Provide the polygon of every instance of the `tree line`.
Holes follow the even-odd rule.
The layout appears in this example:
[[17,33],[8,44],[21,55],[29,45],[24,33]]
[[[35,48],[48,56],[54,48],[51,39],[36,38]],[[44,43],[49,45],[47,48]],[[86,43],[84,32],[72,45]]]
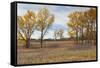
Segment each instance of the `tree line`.
[[68,34],[69,34],[71,38],[73,38],[76,42],[76,44],[80,43],[80,40],[83,45],[85,40],[85,44],[86,42],[89,46],[90,43],[96,43],[96,9],[94,8],[90,8],[92,9],[88,9],[87,11],[80,12],[82,11],[77,11],[70,13],[68,17],[69,17],[69,23],[68,21],[67,25],[69,28]]

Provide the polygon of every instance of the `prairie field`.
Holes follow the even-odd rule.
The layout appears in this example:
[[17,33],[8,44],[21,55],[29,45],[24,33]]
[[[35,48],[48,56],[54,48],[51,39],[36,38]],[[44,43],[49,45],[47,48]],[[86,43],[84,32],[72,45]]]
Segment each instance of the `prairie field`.
[[43,42],[43,46],[44,47],[40,48],[40,42],[36,42],[31,40],[30,44],[31,42],[30,48],[25,48],[25,45],[21,44],[22,43],[18,44],[17,49],[17,64],[34,64],[49,63],[64,62],[80,61],[96,60],[96,45],[88,45],[90,46],[86,45],[80,45],[82,44],[78,45],[75,45],[74,41],[45,41]]
[[[67,62],[82,61],[86,61],[97,60],[96,57],[96,51],[97,33],[97,8],[95,7],[82,7],[74,6],[76,7],[68,6],[54,6],[53,4],[51,8],[50,5],[41,5],[31,4],[27,5],[19,4],[17,9],[18,11],[17,19],[17,27],[18,27],[16,31],[17,31],[17,64],[35,64],[54,63]],[[60,12],[59,10],[60,8]]]

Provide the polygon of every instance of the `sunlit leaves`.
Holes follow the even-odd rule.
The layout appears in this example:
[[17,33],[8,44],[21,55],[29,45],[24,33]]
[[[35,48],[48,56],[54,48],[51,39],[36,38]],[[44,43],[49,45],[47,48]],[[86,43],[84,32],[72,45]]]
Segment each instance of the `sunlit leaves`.
[[74,30],[70,30],[69,29],[68,34],[71,38],[74,38],[76,33]]
[[36,18],[38,30],[42,31],[43,29],[44,31],[45,27],[47,27],[48,25],[48,27],[53,23],[54,19],[54,15],[50,14],[49,10],[45,8],[44,8],[40,9],[40,10],[37,15],[37,20]]
[[41,49],[42,47],[42,43],[44,35],[48,32],[47,31],[54,21],[54,15],[50,13],[48,9],[46,8],[41,8],[38,12],[36,17],[36,21],[37,25],[36,24],[37,28],[36,29],[40,31],[41,31]]
[[88,13],[88,17],[89,17],[93,20],[97,19],[96,18],[96,10],[97,9],[93,8],[91,9],[86,13]]
[[30,38],[32,33],[35,28],[32,27],[35,27],[36,22],[35,17],[36,19],[35,13],[29,10],[28,9],[27,13],[26,13],[22,16],[17,16],[17,24],[19,29],[18,29],[19,31],[22,35],[23,36],[27,37],[25,38],[29,37]]
[[54,15],[50,15],[52,16],[48,17],[48,19],[46,20],[49,24],[50,26],[54,21]]
[[77,11],[70,13],[68,17],[69,17],[69,23],[68,21],[67,25],[69,28],[69,30],[72,30],[68,32],[70,37],[74,36],[74,38],[75,36],[77,40],[79,36],[79,39],[81,36],[81,38],[85,37],[87,40],[87,38],[90,39],[91,38],[92,40],[94,36],[95,38],[95,34],[96,30],[95,32],[96,26],[96,9],[95,8],[91,8],[85,11]]

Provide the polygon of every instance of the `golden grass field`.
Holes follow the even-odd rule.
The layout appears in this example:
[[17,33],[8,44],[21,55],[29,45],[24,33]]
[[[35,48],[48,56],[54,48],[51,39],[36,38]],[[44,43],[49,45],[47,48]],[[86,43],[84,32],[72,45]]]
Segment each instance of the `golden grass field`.
[[25,45],[21,44],[18,44],[17,51],[17,64],[34,64],[49,63],[64,62],[80,61],[96,60],[96,45],[86,46],[87,45],[81,46],[83,45],[79,46],[81,45],[77,46],[74,45],[76,44],[72,41],[44,41],[43,48],[40,48],[40,42],[37,42],[31,41],[31,45],[30,48],[25,48]]

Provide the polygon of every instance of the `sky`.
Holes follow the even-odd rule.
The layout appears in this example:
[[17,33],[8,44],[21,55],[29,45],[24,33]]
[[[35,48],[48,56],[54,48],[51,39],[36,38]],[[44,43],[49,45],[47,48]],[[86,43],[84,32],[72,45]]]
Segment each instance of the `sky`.
[[[48,9],[52,15],[53,14],[55,16],[54,21],[52,25],[45,36],[44,35],[44,39],[49,39],[47,38],[52,39],[54,38],[54,31],[58,29],[63,29],[64,31],[63,36],[65,37],[63,38],[68,38],[69,36],[67,32],[68,32],[68,28],[67,24],[69,20],[68,15],[73,12],[76,11],[85,11],[91,8],[87,7],[83,7],[69,6],[65,6],[51,5],[45,5],[41,4],[43,5],[37,4],[28,4],[18,3],[17,8],[17,16],[22,16],[28,11],[26,10],[31,10],[36,13],[42,8],[44,8],[44,7]],[[31,38],[38,39],[40,38],[40,34],[41,32],[36,30],[35,31],[32,35]]]

